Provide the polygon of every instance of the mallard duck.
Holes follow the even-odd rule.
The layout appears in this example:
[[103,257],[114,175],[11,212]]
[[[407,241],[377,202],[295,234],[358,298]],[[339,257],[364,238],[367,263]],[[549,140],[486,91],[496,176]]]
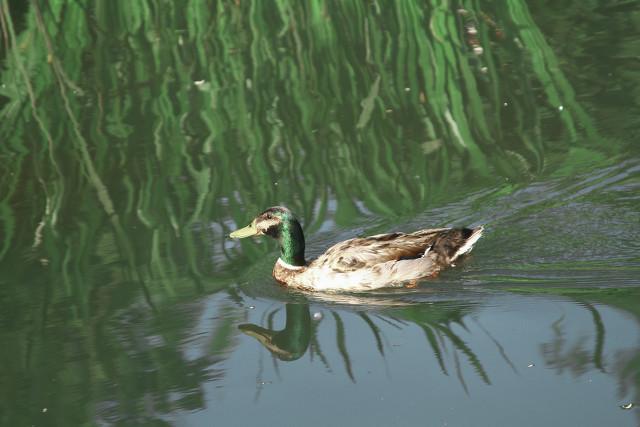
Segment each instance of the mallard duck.
[[230,233],[231,239],[267,235],[279,241],[281,252],[273,270],[273,276],[277,282],[288,287],[309,291],[360,291],[399,286],[415,287],[418,280],[435,276],[443,269],[449,266],[461,256],[471,251],[475,243],[482,236],[483,228],[448,228],[426,229],[407,234],[398,232],[350,239],[332,246],[323,254],[308,264],[305,260],[305,241],[301,225],[294,214],[287,207],[277,206],[268,209],[258,215],[248,226]]

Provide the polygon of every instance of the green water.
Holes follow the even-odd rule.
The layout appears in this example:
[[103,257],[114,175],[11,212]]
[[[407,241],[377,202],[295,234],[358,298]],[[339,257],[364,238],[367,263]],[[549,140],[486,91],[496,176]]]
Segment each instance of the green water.
[[[640,7],[634,2],[453,1],[159,1],[0,1],[0,426],[427,425],[439,426],[640,425],[640,65]],[[224,236],[276,203],[296,211],[305,228],[308,258],[321,253],[330,245],[353,236],[454,225],[485,225],[486,233],[467,260],[415,289],[344,295],[299,294],[279,287],[269,275],[279,252],[273,241],[231,241]]]

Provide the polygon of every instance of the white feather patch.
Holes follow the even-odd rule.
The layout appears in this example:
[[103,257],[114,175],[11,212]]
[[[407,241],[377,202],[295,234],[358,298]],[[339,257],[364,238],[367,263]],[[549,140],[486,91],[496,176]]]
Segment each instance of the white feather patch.
[[465,254],[470,252],[473,248],[473,246],[478,240],[482,235],[484,228],[483,226],[478,227],[466,241],[464,245],[462,245],[454,255],[451,260],[451,262],[455,261],[458,257]]
[[278,258],[277,263],[278,264],[282,267],[289,270],[299,270],[305,268],[305,266],[295,266],[287,263],[280,258]]

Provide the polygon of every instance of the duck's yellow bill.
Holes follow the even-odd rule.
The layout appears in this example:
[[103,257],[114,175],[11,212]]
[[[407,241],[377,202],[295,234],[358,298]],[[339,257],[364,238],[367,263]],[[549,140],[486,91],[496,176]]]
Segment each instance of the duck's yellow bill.
[[230,233],[229,237],[234,238],[236,239],[249,237],[258,234],[258,230],[254,225],[253,223],[248,226],[237,230],[231,233]]

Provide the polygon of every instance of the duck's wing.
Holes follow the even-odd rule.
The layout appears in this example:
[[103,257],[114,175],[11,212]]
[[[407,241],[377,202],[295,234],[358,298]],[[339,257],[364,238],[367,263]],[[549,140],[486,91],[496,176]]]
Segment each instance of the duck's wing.
[[337,272],[348,272],[369,267],[389,261],[418,258],[424,256],[426,250],[432,247],[439,237],[452,229],[446,228],[421,230],[410,234],[398,233],[381,234],[368,237],[351,239],[337,244],[328,249],[325,253],[312,262],[309,267],[319,267],[330,268]]

